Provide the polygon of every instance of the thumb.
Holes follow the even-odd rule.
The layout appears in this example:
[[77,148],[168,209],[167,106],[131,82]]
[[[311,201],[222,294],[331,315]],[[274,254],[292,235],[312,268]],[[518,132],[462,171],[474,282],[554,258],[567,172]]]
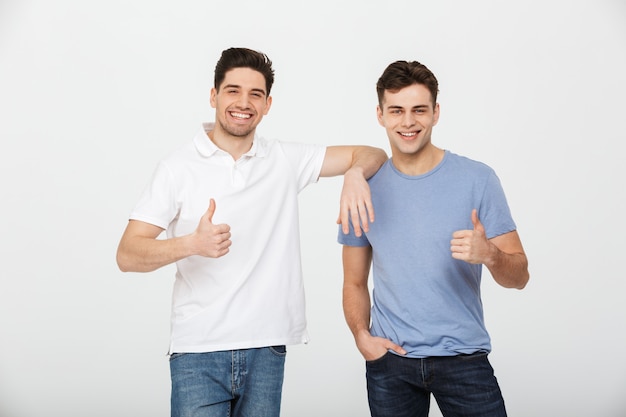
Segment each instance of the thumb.
[[483,226],[478,217],[477,209],[473,209],[472,212],[471,217],[475,232],[480,230],[480,231],[484,230]]
[[407,353],[407,351],[405,349],[398,345],[394,343],[391,343],[389,347],[387,348],[395,352],[400,355],[406,355]]
[[210,223],[212,223],[212,218],[216,208],[216,204],[214,199],[212,198],[211,197],[209,207],[206,213],[207,216]]

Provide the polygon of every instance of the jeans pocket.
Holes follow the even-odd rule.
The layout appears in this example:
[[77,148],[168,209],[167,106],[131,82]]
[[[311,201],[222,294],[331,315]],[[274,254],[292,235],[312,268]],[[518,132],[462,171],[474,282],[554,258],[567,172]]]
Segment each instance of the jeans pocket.
[[455,358],[456,358],[462,362],[470,362],[479,360],[483,360],[488,357],[488,353],[483,351],[479,351],[469,354],[461,354],[456,356]]
[[285,356],[286,354],[286,345],[278,345],[274,346],[270,346],[269,348],[271,352],[279,356]]
[[373,365],[380,363],[386,360],[391,354],[388,350],[387,352],[380,357],[375,359],[370,360],[366,360],[366,364]]
[[177,358],[186,354],[185,352],[180,352],[178,353],[174,353],[170,354],[169,359],[169,361],[171,361]]

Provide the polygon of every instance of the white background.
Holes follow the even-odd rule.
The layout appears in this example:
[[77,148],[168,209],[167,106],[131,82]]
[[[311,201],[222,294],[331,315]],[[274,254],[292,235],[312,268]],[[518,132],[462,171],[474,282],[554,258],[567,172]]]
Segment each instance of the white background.
[[[190,139],[201,122],[214,118],[208,99],[216,60],[224,48],[243,45],[268,53],[275,66],[274,106],[257,131],[265,136],[311,143],[377,145],[389,151],[386,135],[375,119],[375,82],[388,63],[400,59],[424,62],[440,79],[441,118],[432,138],[436,145],[490,164],[500,176],[530,262],[531,281],[524,291],[500,289],[485,272],[483,298],[494,350],[490,356],[503,390],[511,417],[593,416],[618,417],[626,415],[626,318],[624,254],[626,248],[624,134],[626,83],[626,3],[621,0],[436,1],[398,0],[394,2],[319,0],[309,2],[113,0],[0,0],[0,176],[2,207],[0,282],[0,417],[165,417],[169,415],[169,370],[166,357],[173,266],[148,274],[122,274],[115,265],[115,251],[130,211],[160,158]],[[364,368],[341,312],[341,263],[335,223],[342,178],[331,178],[309,187],[301,195],[301,228],[311,344],[289,347],[283,405],[283,416],[367,416]]]

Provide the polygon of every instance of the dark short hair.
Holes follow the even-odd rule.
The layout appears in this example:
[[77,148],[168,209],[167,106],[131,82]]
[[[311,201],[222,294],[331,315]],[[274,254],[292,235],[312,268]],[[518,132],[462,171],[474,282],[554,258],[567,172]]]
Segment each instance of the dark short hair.
[[419,62],[415,61],[408,62],[408,61],[399,60],[387,66],[377,83],[376,87],[379,104],[382,109],[382,102],[385,91],[397,92],[401,89],[414,84],[419,84],[423,85],[430,91],[432,99],[433,106],[437,103],[438,81],[432,72],[424,65]]
[[246,48],[237,48],[233,47],[223,51],[215,67],[214,83],[214,87],[218,90],[225,78],[226,73],[230,70],[236,68],[249,68],[259,72],[264,76],[266,84],[266,94],[269,96],[274,80],[274,72],[271,60],[264,53]]

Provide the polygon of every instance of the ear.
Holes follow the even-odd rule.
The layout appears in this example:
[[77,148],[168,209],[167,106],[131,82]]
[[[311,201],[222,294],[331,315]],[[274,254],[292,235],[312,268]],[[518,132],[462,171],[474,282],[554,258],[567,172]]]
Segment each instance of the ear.
[[435,106],[433,114],[433,121],[434,119],[433,126],[434,126],[438,123],[440,112],[440,107],[439,103],[436,103]]
[[264,109],[263,115],[267,115],[271,107],[272,103],[272,96],[268,96],[266,102],[265,111]]
[[383,112],[379,105],[376,106],[377,119],[379,124],[383,127],[385,127],[383,119]]
[[216,108],[217,104],[217,100],[216,98],[217,94],[217,90],[213,87],[210,92],[210,101],[211,107]]

